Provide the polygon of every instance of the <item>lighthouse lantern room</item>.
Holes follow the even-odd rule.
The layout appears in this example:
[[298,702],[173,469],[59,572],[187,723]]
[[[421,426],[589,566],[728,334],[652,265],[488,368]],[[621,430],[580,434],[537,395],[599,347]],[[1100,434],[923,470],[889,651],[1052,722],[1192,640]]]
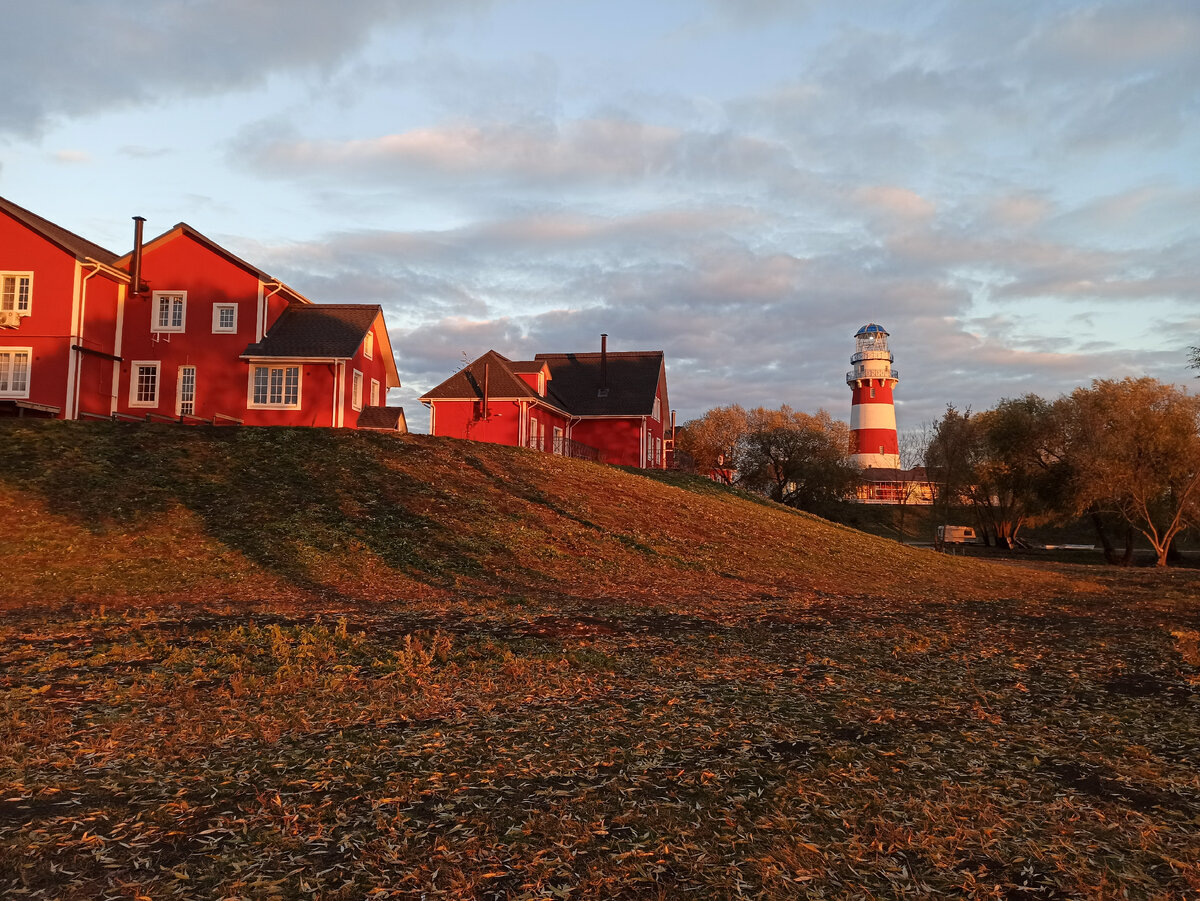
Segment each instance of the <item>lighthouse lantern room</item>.
[[845,378],[852,391],[849,452],[852,461],[861,468],[899,469],[900,462],[893,396],[893,388],[898,382],[898,373],[892,366],[894,358],[888,347],[888,332],[879,324],[869,323],[855,332],[856,350],[851,359],[851,369]]

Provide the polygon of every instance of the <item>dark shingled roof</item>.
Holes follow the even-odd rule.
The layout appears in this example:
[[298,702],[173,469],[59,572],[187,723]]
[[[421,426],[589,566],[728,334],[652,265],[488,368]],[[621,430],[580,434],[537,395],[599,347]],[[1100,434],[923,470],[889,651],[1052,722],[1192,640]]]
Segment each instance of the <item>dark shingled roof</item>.
[[540,361],[509,361],[508,365],[512,372],[520,374],[523,373],[536,373],[541,371],[545,364]]
[[261,342],[249,344],[242,355],[248,357],[281,357],[346,359],[355,354],[375,320],[382,313],[379,305],[344,305],[295,303],[288,306],[272,326]]
[[552,378],[549,390],[573,416],[631,416],[652,415],[664,355],[662,351],[641,352],[607,352],[607,396],[600,396],[601,380],[601,353],[555,354],[536,354],[535,361],[548,363]]
[[565,415],[568,411],[552,397],[539,395],[535,389],[513,372],[513,362],[496,352],[489,351],[425,394],[422,400],[455,399],[473,398],[482,401],[485,364],[487,368],[489,398],[511,398],[535,400],[560,409]]
[[93,259],[110,267],[117,261],[118,255],[59,226],[5,199],[0,196],[0,210],[25,225],[79,260]]
[[408,433],[404,411],[402,407],[375,406],[364,406],[357,421],[357,428],[363,429],[395,431],[401,433]]

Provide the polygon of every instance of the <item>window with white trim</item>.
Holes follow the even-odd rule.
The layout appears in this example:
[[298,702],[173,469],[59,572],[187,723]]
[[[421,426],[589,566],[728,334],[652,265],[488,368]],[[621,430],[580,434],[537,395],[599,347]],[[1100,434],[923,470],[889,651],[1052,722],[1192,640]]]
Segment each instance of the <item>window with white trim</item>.
[[158,396],[160,380],[160,362],[156,361],[131,362],[130,376],[129,407],[156,407],[158,403]]
[[365,337],[363,345],[363,355],[368,360],[373,359],[374,341],[374,337],[373,332],[368,331]]
[[11,398],[27,398],[29,394],[31,348],[9,348],[0,348],[0,397]]
[[553,453],[561,455],[565,453],[563,429],[557,426],[553,427]]
[[250,376],[250,393],[248,405],[253,408],[280,409],[292,409],[300,407],[300,395],[301,379],[300,366],[288,366],[256,365],[251,367]]
[[536,417],[530,417],[529,421],[530,433],[529,447],[533,449],[540,449],[538,434],[539,434],[539,425]]
[[663,442],[661,438],[655,438],[655,459],[656,465],[661,465],[663,461]]
[[661,403],[660,398],[656,395],[653,403],[652,418],[656,421],[660,421],[661,411]]
[[31,291],[33,272],[0,272],[0,312],[15,312],[21,315],[29,315],[31,311]]
[[237,329],[237,303],[218,303],[213,306],[212,333],[235,333]]
[[174,332],[179,333],[184,332],[186,319],[186,292],[153,292],[153,311],[152,332],[168,333]]
[[371,382],[370,401],[372,406],[380,406],[380,382],[376,379],[372,379]]
[[356,411],[361,411],[362,407],[363,387],[363,374],[357,370],[353,370],[352,375],[352,409]]
[[195,412],[196,388],[196,366],[180,366],[178,372],[176,414],[178,416],[193,416]]

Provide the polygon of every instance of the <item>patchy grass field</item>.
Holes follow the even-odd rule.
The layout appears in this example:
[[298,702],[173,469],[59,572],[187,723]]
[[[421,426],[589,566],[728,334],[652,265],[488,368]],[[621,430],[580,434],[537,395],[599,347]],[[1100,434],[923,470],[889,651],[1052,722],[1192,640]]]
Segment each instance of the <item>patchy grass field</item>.
[[55,425],[0,429],[0,524],[7,603],[0,625],[0,896],[58,898],[677,898],[770,897],[1188,898],[1200,894],[1200,572],[1069,569],[1039,572],[910,550],[682,478],[660,480],[504,448],[288,430],[192,430]]

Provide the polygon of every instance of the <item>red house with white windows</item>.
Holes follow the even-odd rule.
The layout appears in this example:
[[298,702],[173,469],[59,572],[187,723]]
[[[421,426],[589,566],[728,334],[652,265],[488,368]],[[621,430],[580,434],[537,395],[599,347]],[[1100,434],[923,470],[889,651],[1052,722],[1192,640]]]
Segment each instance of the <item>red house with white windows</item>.
[[648,468],[665,468],[670,446],[670,430],[663,413],[669,409],[664,352],[609,352],[603,335],[600,353],[539,354],[529,361],[513,361],[490,350],[420,398],[431,410],[430,432],[438,435],[533,448],[550,453],[594,459],[611,464]]
[[139,218],[133,252],[120,258],[0,198],[0,290],[11,291],[0,296],[18,315],[0,318],[0,413],[68,418],[118,416],[195,422],[405,429],[402,408],[386,406],[386,391],[401,385],[380,306],[316,304],[183,223],[143,245]]
[[0,413],[76,418],[80,409],[101,408],[107,413],[115,385],[120,311],[125,299],[129,276],[116,265],[117,255],[0,197]]

